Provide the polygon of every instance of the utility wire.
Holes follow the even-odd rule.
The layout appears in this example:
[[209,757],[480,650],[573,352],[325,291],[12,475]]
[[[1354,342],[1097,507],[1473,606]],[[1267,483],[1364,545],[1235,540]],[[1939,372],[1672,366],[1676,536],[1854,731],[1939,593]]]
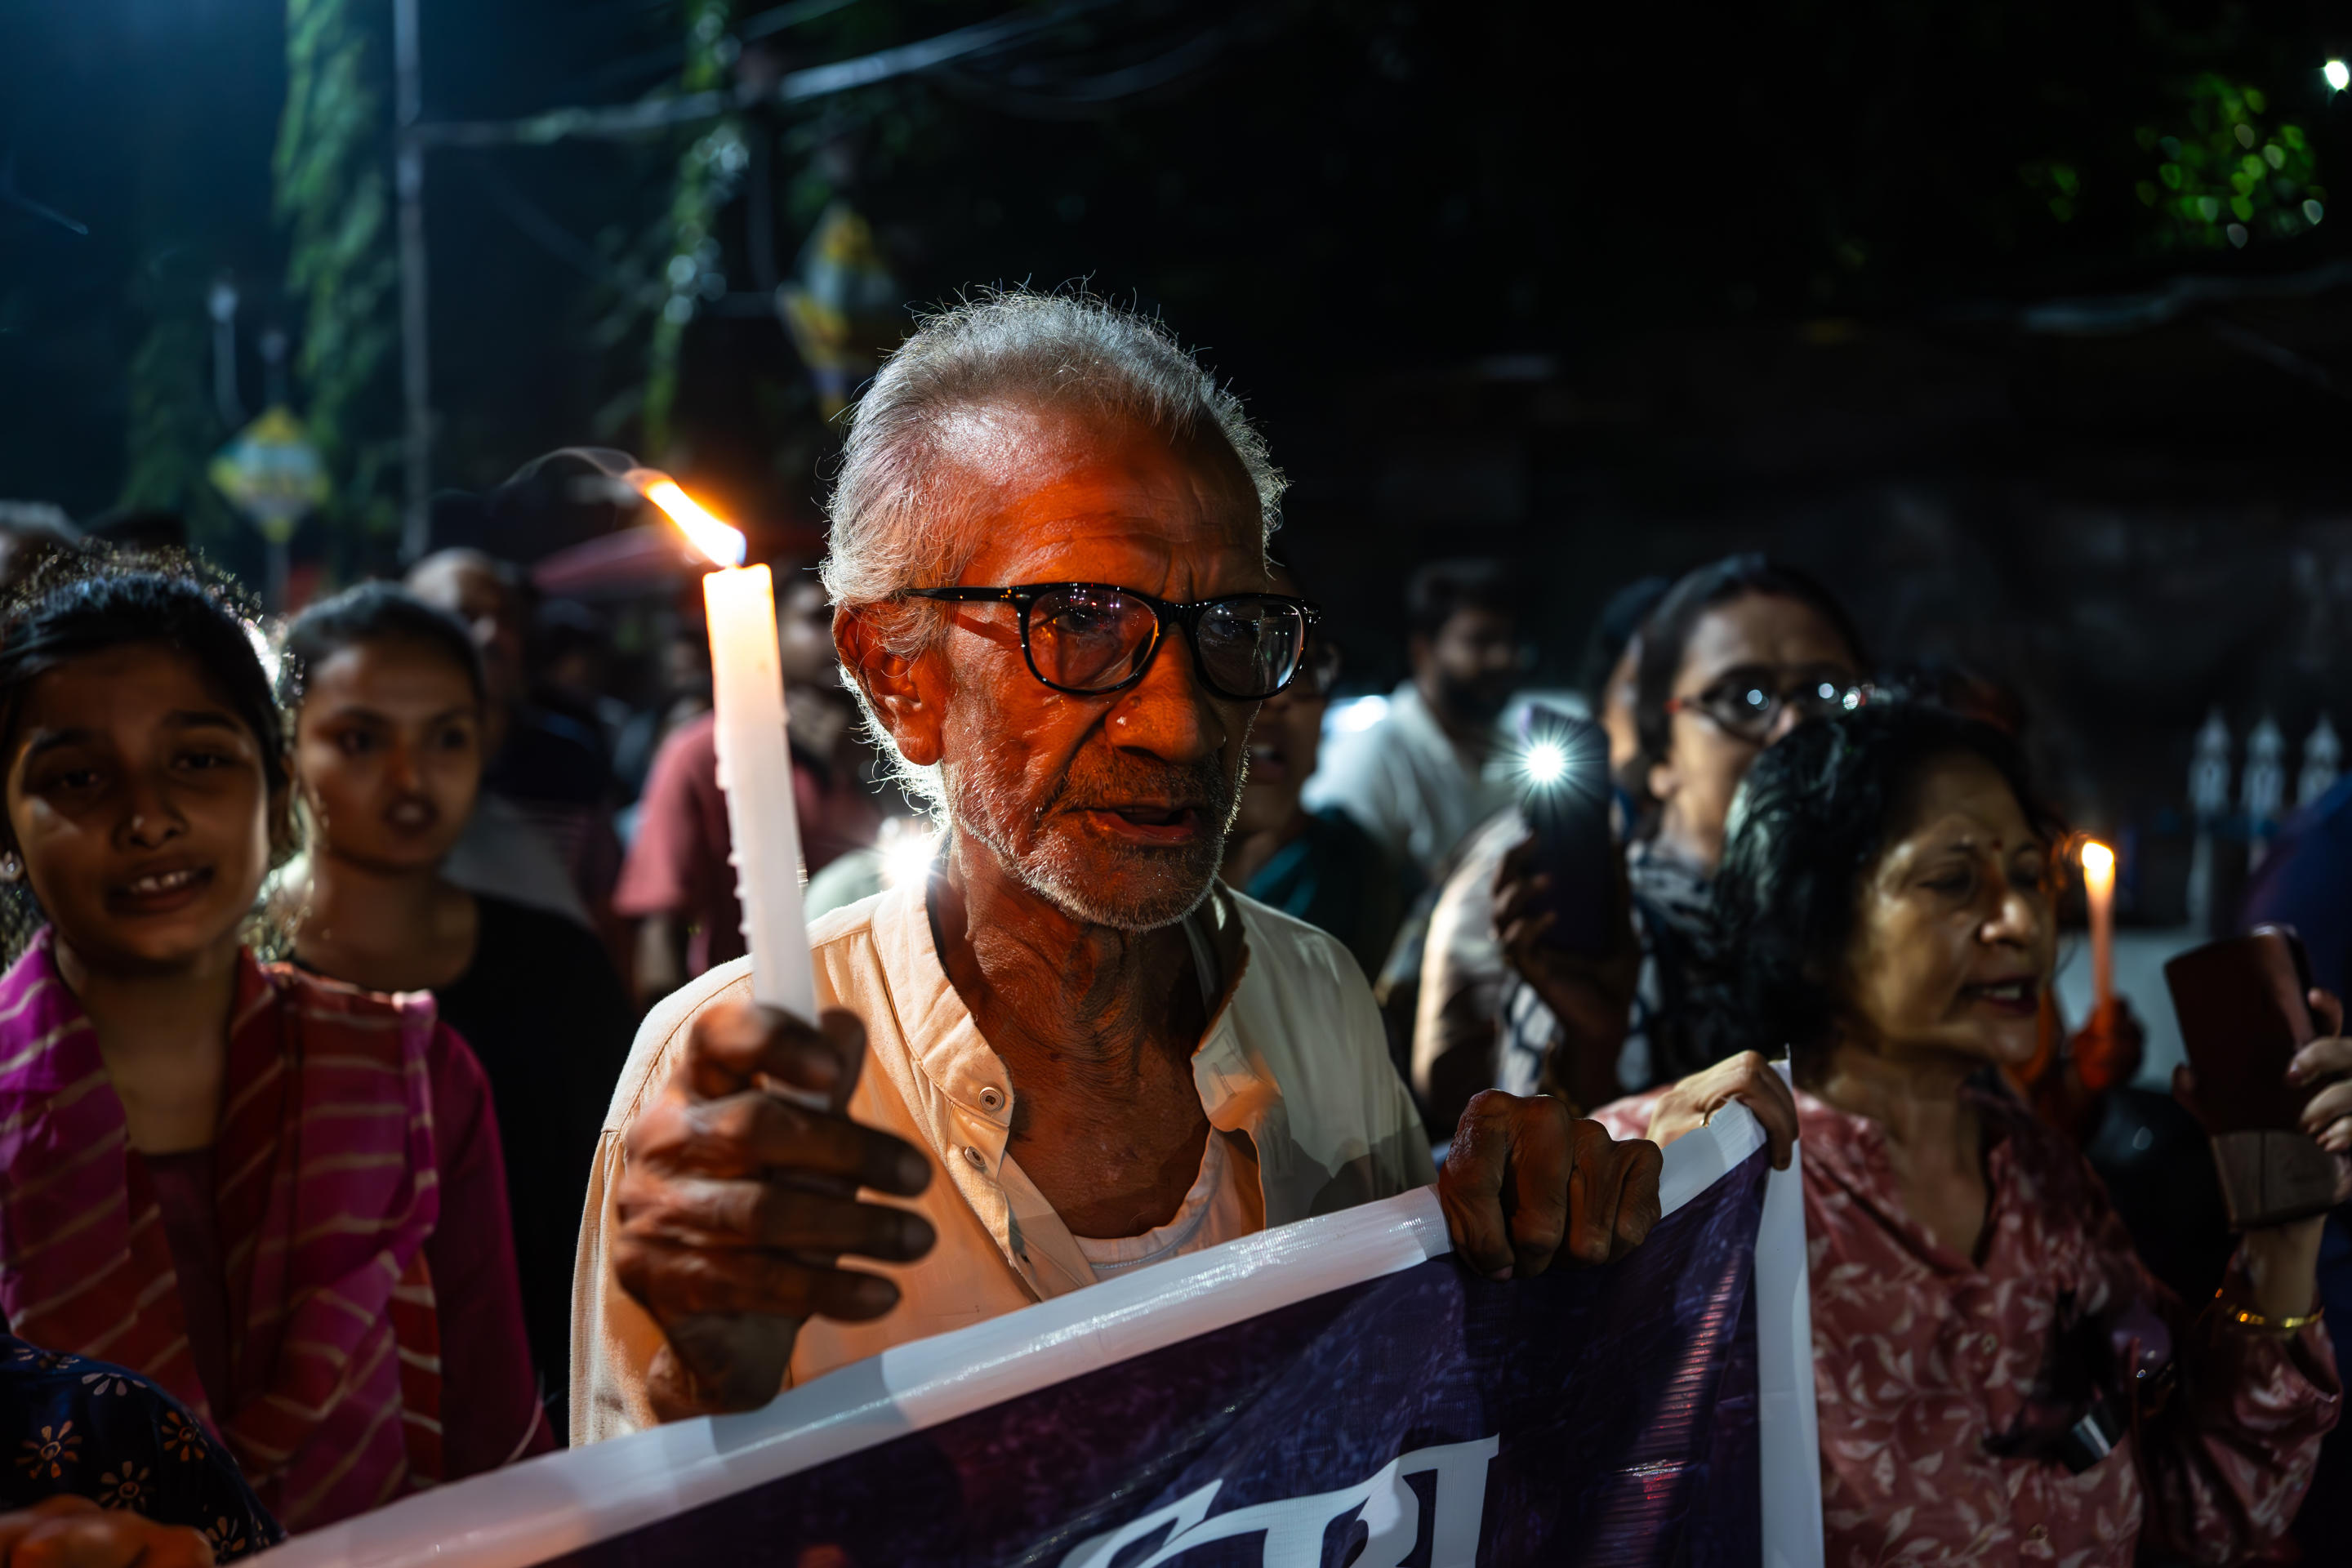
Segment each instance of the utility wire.
[[[682,68],[687,57],[687,44],[674,40],[659,47],[641,52],[571,79],[559,91],[563,95],[593,92],[635,80],[667,75]],[[747,17],[730,31],[739,43],[765,37],[857,4],[857,0],[795,0],[789,4]]]
[[407,132],[421,145],[474,147],[550,144],[572,138],[629,138],[747,109],[764,102],[789,103],[825,97],[903,76],[923,72],[1024,39],[1120,0],[1067,0],[1049,12],[1016,14],[840,62],[790,72],[766,91],[745,85],[612,107],[561,109],[515,121],[426,122]]
[[470,173],[509,222],[551,255],[586,278],[625,296],[658,299],[662,289],[630,279],[587,242],[574,235],[502,177],[485,161],[467,160]]
[[793,0],[793,2],[748,17],[733,29],[735,36],[744,42],[764,37],[845,8],[858,0]]
[[79,237],[87,237],[90,232],[88,226],[44,204],[25,195],[16,184],[16,153],[12,148],[0,162],[0,199],[35,216],[62,227]]
[[1152,58],[1090,76],[1040,81],[1041,73],[1024,70],[998,78],[955,66],[942,67],[938,74],[942,84],[989,107],[1030,118],[1063,119],[1092,117],[1117,103],[1166,89],[1204,72],[1229,49],[1239,29],[1222,25],[1206,30]]

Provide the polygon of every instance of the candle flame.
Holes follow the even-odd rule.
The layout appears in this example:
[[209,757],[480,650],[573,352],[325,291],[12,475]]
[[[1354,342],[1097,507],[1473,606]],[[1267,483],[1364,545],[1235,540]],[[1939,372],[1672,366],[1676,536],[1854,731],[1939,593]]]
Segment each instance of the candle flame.
[[740,567],[746,559],[748,547],[746,534],[709,512],[683,490],[672,478],[657,470],[636,468],[625,475],[625,480],[677,523],[696,549],[720,567]]
[[2086,875],[2095,879],[2112,876],[2116,858],[2112,848],[2095,839],[2086,839],[2082,846],[2081,859]]

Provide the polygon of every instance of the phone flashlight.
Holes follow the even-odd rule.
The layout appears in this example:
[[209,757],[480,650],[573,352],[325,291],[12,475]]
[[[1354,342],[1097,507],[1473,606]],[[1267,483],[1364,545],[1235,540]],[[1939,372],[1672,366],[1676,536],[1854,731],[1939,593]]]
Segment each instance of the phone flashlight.
[[1612,946],[1614,848],[1611,833],[1606,736],[1597,723],[1538,703],[1528,706],[1519,720],[1521,809],[1535,842],[1535,868],[1550,879],[1541,904],[1556,916],[1545,942],[1566,952],[1599,956]]

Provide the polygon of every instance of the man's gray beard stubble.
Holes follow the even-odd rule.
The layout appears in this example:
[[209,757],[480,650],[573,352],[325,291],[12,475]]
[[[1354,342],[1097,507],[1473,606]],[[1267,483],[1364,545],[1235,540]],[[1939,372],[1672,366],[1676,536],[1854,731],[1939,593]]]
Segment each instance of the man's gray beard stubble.
[[[1152,898],[1132,908],[1119,908],[1103,902],[1077,868],[1055,863],[1055,848],[1065,840],[1040,836],[1034,847],[1025,854],[1016,847],[1009,823],[1022,809],[962,767],[943,768],[942,778],[951,827],[988,847],[1020,882],[1075,920],[1116,930],[1148,932],[1186,919],[1207,900],[1217,879],[1226,842],[1239,811],[1247,773],[1247,756],[1244,749],[1240,773],[1209,837],[1201,847],[1205,868],[1195,885],[1166,886],[1167,873],[1156,869],[1149,874]],[[1034,814],[1040,823],[1058,801],[1059,793]]]

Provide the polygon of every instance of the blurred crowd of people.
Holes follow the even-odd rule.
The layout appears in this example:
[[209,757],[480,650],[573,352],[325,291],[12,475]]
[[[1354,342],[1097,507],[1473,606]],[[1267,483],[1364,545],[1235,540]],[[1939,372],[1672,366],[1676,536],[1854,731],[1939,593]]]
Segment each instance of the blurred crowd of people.
[[[1736,1098],[1766,1121],[1778,1159],[1802,1128],[1827,1514],[1834,1560],[2294,1561],[2352,1562],[2337,1363],[2352,1313],[2352,1247],[2342,1221],[2230,1236],[2196,1119],[2137,1085],[2139,1037],[2130,1013],[2064,1020],[2053,990],[2063,828],[2036,787],[2015,697],[1965,671],[1903,668],[1822,584],[1788,563],[1738,554],[1623,586],[1588,628],[1551,623],[1498,561],[1436,560],[1402,582],[1408,679],[1337,706],[1364,629],[1320,620],[1283,676],[1255,707],[1215,871],[1230,892],[1176,963],[1202,984],[1176,1011],[1198,1038],[1222,1016],[1291,970],[1261,905],[1325,931],[1353,963],[1331,1014],[1359,1008],[1405,1089],[1371,1085],[1368,1124],[1404,1135],[1366,1194],[1462,1169],[1537,1101],[1628,1141],[1668,1142]],[[744,952],[706,663],[683,634],[650,700],[622,701],[595,615],[536,593],[524,565],[452,549],[303,607],[257,652],[236,587],[180,557],[16,534],[0,656],[11,967],[0,986],[0,1329],[6,1417],[0,1542],[95,1541],[77,1562],[228,1559],[427,1486],[667,1414],[657,1352],[684,1313],[615,1261],[622,1142],[653,1102],[652,1046],[703,1049],[711,981]],[[918,941],[1006,1061],[1009,1036],[957,957],[980,905],[937,900],[966,805],[911,795],[928,696],[874,673],[929,644],[864,647],[810,563],[779,562],[778,628],[812,919],[935,891]],[[1013,1089],[988,1080],[971,1101],[1002,1121],[995,1153],[1013,1212],[1069,1216],[1078,1282],[1282,1219],[1271,1131],[1206,1114],[1169,1191],[1087,1228],[1045,1150],[1009,1156]],[[2300,925],[2323,987],[2346,983],[2347,792],[2339,786],[2266,867],[2247,915]],[[1612,850],[1599,882],[1569,889],[1535,815],[1555,787],[1587,791]],[[1536,643],[1581,648],[1576,688],[1528,689]],[[1528,762],[1541,723],[1587,740],[1562,783]],[[2314,1100],[2313,1130],[2340,1155],[2352,1125],[2331,1089]],[[1276,557],[1259,597],[1312,605],[1315,585]],[[2315,1084],[2352,1069],[2333,1026],[2304,1067]],[[1121,414],[1170,462],[1199,437]],[[1017,645],[1041,689],[1075,689],[1041,666],[1025,602]],[[875,1315],[813,1297],[795,1321]],[[2077,1452],[2085,1420],[2129,1458]],[[841,1331],[839,1360],[887,1342]],[[1581,908],[1603,941],[1562,940]]]

